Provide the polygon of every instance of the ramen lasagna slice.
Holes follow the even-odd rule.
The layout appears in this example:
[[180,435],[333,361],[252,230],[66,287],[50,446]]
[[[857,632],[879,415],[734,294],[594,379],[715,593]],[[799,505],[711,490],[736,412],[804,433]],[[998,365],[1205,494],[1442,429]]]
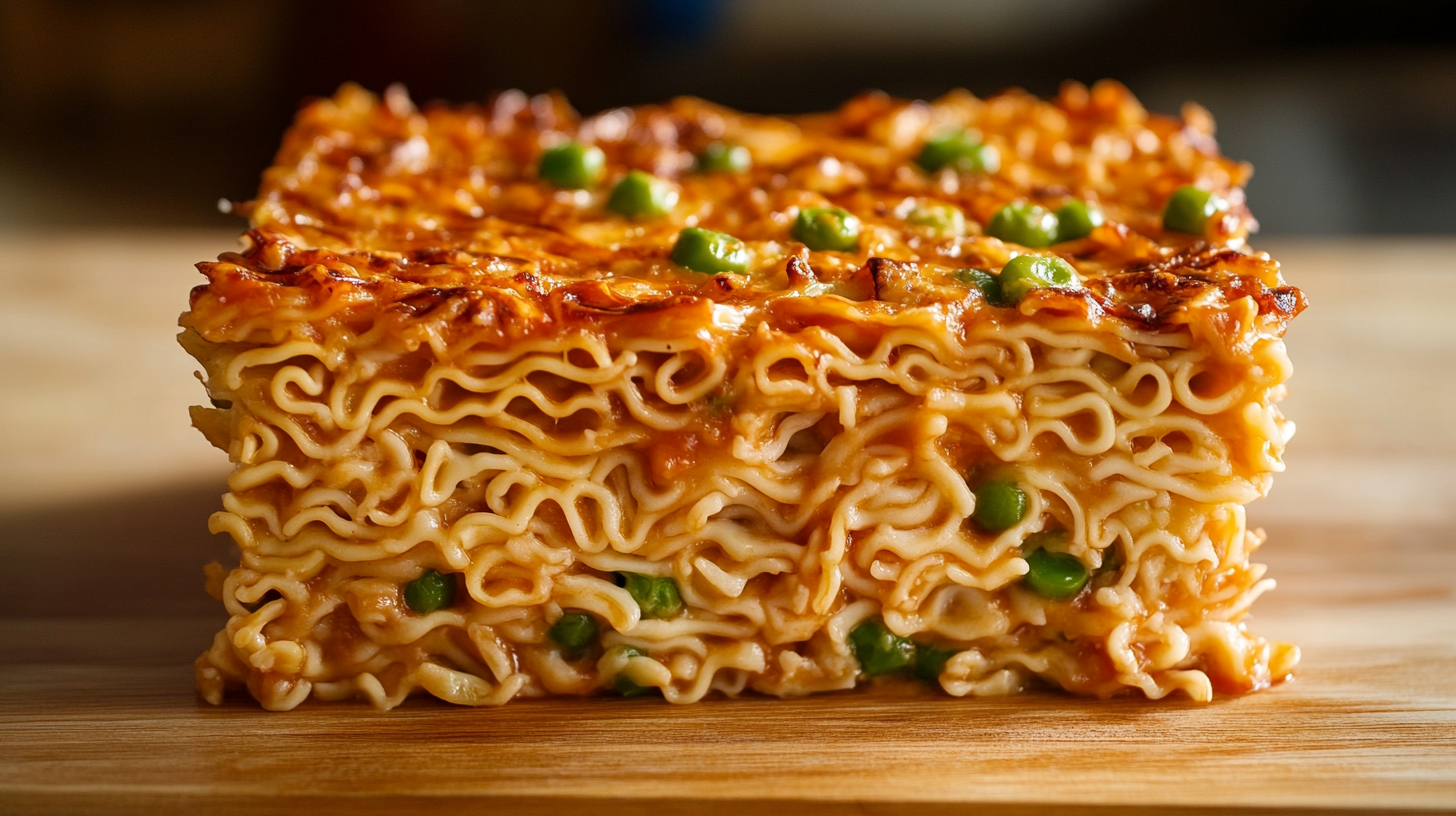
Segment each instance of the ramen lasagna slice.
[[462,705],[550,695],[651,694],[686,703],[713,692],[799,695],[877,681],[920,682],[954,695],[1003,695],[1046,683],[1078,694],[1210,697],[1265,687],[1289,675],[1299,652],[1251,633],[1241,621],[1270,582],[1250,559],[1263,534],[1246,528],[1244,505],[1266,493],[1293,428],[1275,407],[1291,370],[1281,335],[1306,301],[1245,238],[1254,225],[1241,192],[1251,170],[1218,154],[1209,115],[1191,104],[1178,118],[1149,115],[1121,85],[1068,86],[1050,103],[1015,91],[982,100],[960,91],[930,103],[865,94],[830,115],[752,117],[690,98],[580,118],[560,98],[504,93],[483,106],[417,108],[396,88],[379,99],[354,86],[304,107],[253,202],[243,249],[201,266],[181,342],[202,364],[211,406],[192,409],[193,423],[237,465],[211,529],[237,541],[241,563],[208,574],[231,619],[195,667],[202,696],[213,702],[242,687],[270,710],[355,697],[387,709],[419,691]]

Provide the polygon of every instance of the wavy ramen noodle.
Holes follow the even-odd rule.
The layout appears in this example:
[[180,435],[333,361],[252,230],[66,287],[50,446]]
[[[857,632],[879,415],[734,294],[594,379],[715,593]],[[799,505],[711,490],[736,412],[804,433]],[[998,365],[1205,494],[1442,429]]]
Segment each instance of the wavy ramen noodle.
[[[1244,246],[1253,222],[1242,200],[1249,168],[1219,156],[1207,113],[1191,105],[1177,118],[1148,115],[1120,85],[1069,86],[1051,103],[1015,91],[982,100],[959,91],[929,104],[865,94],[831,115],[751,117],[690,98],[580,118],[560,98],[505,93],[483,106],[417,110],[399,89],[377,98],[352,85],[304,107],[262,183],[242,249],[198,266],[209,281],[193,291],[181,343],[201,362],[212,407],[193,407],[193,423],[237,465],[211,529],[236,541],[241,563],[208,574],[231,618],[196,666],[199,691],[210,703],[243,686],[267,709],[355,697],[388,709],[416,692],[471,706],[545,695],[652,692],[681,703],[715,692],[797,695],[916,675],[955,696],[1011,694],[1041,681],[1080,694],[1210,697],[1264,687],[1289,675],[1299,652],[1251,634],[1240,621],[1270,582],[1250,559],[1263,534],[1246,528],[1244,505],[1266,493],[1293,428],[1275,408],[1291,369],[1280,337],[1305,302],[1270,258]],[[691,227],[727,234],[695,249]]]

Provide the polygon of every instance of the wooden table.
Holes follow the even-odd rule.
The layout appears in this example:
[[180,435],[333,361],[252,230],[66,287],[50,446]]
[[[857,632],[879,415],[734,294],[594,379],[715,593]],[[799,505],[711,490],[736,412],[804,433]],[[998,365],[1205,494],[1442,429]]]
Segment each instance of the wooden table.
[[190,663],[221,622],[214,602],[203,594],[200,566],[226,548],[205,533],[205,517],[216,507],[227,463],[187,426],[185,406],[203,396],[172,328],[195,277],[189,264],[232,245],[228,234],[0,236],[0,663],[0,813],[454,813],[477,812],[667,814],[1229,813],[1456,812],[1456,309],[1456,242],[1307,242],[1268,245],[1315,304],[1294,326],[1289,342],[1298,370],[1286,408],[1301,426],[1272,496],[1250,510],[1272,539],[1261,555],[1281,586],[1255,606],[1258,631],[1302,644],[1305,656],[1297,681],[1267,692],[1200,705],[1177,701],[1088,701],[1049,692],[1005,701],[855,693],[782,701],[752,697],[676,707],[645,699],[518,702],[496,709],[463,710],[422,699],[385,714],[360,705],[311,705],[276,715],[238,698],[214,709],[193,697]]

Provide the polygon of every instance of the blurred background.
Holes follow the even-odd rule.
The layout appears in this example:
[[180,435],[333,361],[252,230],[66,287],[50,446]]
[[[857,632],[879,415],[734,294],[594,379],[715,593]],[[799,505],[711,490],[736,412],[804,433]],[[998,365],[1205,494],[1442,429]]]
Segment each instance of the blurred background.
[[[1456,560],[1428,552],[1456,553],[1456,427],[1448,418],[1456,393],[1456,242],[1441,235],[1456,232],[1456,31],[1440,12],[1452,3],[1250,0],[343,0],[0,0],[0,671],[24,661],[163,661],[174,667],[172,693],[187,698],[188,662],[215,632],[221,607],[202,592],[201,565],[230,549],[206,531],[230,465],[189,426],[186,407],[207,399],[174,335],[188,289],[201,281],[191,264],[233,247],[242,222],[216,211],[218,198],[249,199],[300,101],[354,79],[375,90],[403,81],[419,102],[482,100],[499,89],[563,90],[583,113],[691,93],[755,112],[827,110],[866,88],[925,99],[961,86],[983,96],[1014,85],[1048,96],[1065,80],[1123,80],[1153,110],[1175,114],[1187,99],[1213,110],[1225,153],[1256,164],[1249,200],[1264,228],[1256,247],[1272,251],[1313,303],[1288,336],[1297,370],[1285,408],[1301,427],[1271,498],[1250,508],[1250,520],[1271,530],[1267,559],[1282,588],[1258,606],[1261,631],[1305,643],[1314,672],[1327,654],[1355,665],[1355,652],[1311,635],[1317,604],[1375,598],[1353,573],[1400,577],[1410,599],[1456,598]],[[1420,624],[1360,613],[1360,625],[1418,638]],[[1451,653],[1444,642],[1421,647],[1436,661]],[[56,594],[55,575],[67,575],[64,602]]]
[[754,112],[781,113],[828,109],[865,88],[925,99],[962,86],[982,96],[1013,85],[1051,95],[1063,79],[1117,78],[1130,86],[1153,111],[1174,112],[1189,98],[1213,110],[1225,153],[1256,164],[1250,202],[1267,235],[1450,233],[1456,223],[1456,33],[1447,4],[1296,0],[615,0],[415,0],[0,0],[0,229],[90,226],[237,226],[214,208],[219,197],[248,199],[300,100],[329,93],[347,79],[377,90],[394,81],[404,82],[417,100],[478,101],[501,89],[562,90],[583,113],[690,93]]

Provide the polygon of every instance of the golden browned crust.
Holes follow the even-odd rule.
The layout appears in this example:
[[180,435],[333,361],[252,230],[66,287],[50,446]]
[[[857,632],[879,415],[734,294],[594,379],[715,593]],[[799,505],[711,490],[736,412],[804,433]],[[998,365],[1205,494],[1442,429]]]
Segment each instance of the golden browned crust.
[[[1276,262],[1243,246],[1253,220],[1241,201],[1250,168],[1218,155],[1208,114],[1191,105],[1180,119],[1147,114],[1121,85],[1104,82],[1090,90],[1070,83],[1051,104],[1014,91],[982,101],[960,91],[928,104],[867,93],[830,114],[772,119],[741,114],[695,99],[609,111],[581,120],[560,98],[503,94],[487,105],[415,110],[399,92],[377,100],[352,85],[303,109],[249,211],[254,224],[247,251],[200,266],[213,282],[194,293],[193,310],[206,312],[213,297],[241,313],[265,314],[282,298],[307,298],[317,309],[393,307],[420,318],[446,300],[471,303],[448,311],[478,319],[482,298],[517,318],[512,331],[525,334],[546,330],[520,321],[590,320],[701,299],[742,306],[764,305],[780,297],[832,291],[876,309],[937,305],[974,319],[994,319],[976,288],[950,279],[957,268],[999,266],[1023,249],[979,233],[997,208],[1018,199],[1055,207],[1072,196],[1099,204],[1109,221],[1086,238],[1050,249],[1076,266],[1083,287],[1034,291],[1019,311],[1050,311],[1126,321],[1145,329],[1214,319],[1231,301],[1252,296],[1271,335],[1305,306],[1304,295],[1283,282]],[[677,231],[690,224],[728,232],[748,243],[753,255],[751,274],[708,276],[678,268],[668,258]],[[971,127],[1003,157],[996,174],[924,173],[912,162],[926,135],[949,126]],[[590,140],[606,150],[609,181],[593,192],[556,190],[533,176],[543,146],[568,137]],[[673,181],[682,200],[668,217],[638,223],[603,208],[610,180],[636,167]],[[865,236],[857,253],[811,252],[789,236],[789,224],[800,207],[829,204],[846,208],[864,221]],[[1216,192],[1233,204],[1198,238],[1161,229],[1161,205],[1174,188],[1191,182]],[[932,237],[904,221],[907,200],[953,203],[970,217],[966,236]],[[716,137],[742,143],[754,150],[754,166],[746,174],[692,174],[692,153]]]

